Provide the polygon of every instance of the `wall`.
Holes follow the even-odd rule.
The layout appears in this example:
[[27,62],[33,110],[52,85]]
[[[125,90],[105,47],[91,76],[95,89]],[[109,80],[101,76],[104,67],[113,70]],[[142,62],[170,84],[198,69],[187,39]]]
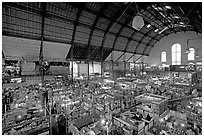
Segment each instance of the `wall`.
[[64,66],[50,66],[50,70],[49,70],[52,75],[62,74],[67,75],[69,72],[68,67]]
[[[188,62],[187,53],[186,55],[185,51],[187,47],[187,39],[198,38],[196,37],[202,36],[202,34],[198,34],[194,32],[189,32],[183,33],[185,32],[180,32],[178,33],[169,35],[169,36],[163,38],[158,42],[155,45],[152,49],[149,56],[144,58],[144,62],[147,63],[149,63],[151,65],[161,65],[161,53],[162,51],[166,51],[167,53],[167,58],[166,63],[167,65],[171,65],[171,57],[172,59],[171,52],[171,46],[176,43],[180,43],[181,45],[182,55],[181,60],[181,64],[187,64]],[[195,39],[197,40],[193,40],[189,41],[189,48],[192,47],[195,49],[195,55],[196,53],[196,49],[199,48],[199,52],[198,52],[200,56],[202,56],[202,39]],[[201,61],[201,57],[198,58],[198,59],[195,58],[196,61]]]
[[[94,73],[101,73],[101,64],[96,62],[92,63],[94,64],[90,63],[89,66],[89,74]],[[88,64],[82,63],[78,64],[79,65],[79,69],[78,67],[79,71],[79,72],[80,77],[83,73],[83,75],[88,75]]]

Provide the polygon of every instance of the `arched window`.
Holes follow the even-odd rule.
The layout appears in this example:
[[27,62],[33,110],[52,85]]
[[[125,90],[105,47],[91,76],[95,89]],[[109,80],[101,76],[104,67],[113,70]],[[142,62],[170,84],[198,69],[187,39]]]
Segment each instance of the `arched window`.
[[189,48],[190,53],[188,55],[188,60],[191,61],[189,60],[194,60],[195,52],[194,48]]
[[177,44],[172,45],[172,50],[171,48],[172,52],[172,65],[181,65],[181,45],[179,43],[175,43]]
[[166,52],[164,50],[161,54],[161,62],[166,62]]

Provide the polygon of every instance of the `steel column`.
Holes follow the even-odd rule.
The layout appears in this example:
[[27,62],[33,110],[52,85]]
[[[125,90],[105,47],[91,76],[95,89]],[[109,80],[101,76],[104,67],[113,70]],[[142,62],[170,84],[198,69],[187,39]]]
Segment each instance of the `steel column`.
[[41,24],[41,43],[40,48],[39,59],[41,74],[41,79],[42,85],[44,88],[44,72],[43,57],[43,47],[44,33],[44,26],[45,22],[46,10],[46,4],[48,3],[43,3],[45,2],[41,3],[41,7],[42,11],[41,16],[42,17]]
[[111,61],[112,63],[111,68],[112,66],[111,72],[112,74],[111,75],[113,79],[114,66],[114,60],[113,59],[114,55],[112,51],[111,56]]
[[[104,3],[97,15],[95,20],[94,21],[93,26],[92,24],[91,31],[89,36],[88,45],[88,81],[89,79],[89,66],[90,56],[93,52],[90,54],[91,42],[92,36],[95,29],[97,23],[99,19],[108,5],[108,3]],[[102,69],[102,64],[101,67]]]
[[[80,9],[79,7],[78,12],[74,25],[75,23],[72,35],[71,46],[71,55],[72,69],[71,67],[72,71],[72,84],[74,80],[73,79],[73,66],[74,56],[73,58],[74,50],[74,41],[76,32],[77,24],[78,26],[78,21],[82,11],[82,2],[80,5]],[[67,57],[68,59],[68,55],[67,53]]]

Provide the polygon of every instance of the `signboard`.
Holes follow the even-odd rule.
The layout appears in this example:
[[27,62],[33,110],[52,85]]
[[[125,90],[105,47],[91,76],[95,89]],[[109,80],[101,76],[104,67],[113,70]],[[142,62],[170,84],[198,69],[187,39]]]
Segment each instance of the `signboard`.
[[195,66],[193,65],[170,65],[170,71],[183,72],[190,72],[195,71]]

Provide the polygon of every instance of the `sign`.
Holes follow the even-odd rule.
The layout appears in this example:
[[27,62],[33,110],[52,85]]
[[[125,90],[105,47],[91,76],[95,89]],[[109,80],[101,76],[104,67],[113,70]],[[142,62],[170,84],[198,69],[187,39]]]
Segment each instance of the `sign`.
[[195,71],[195,67],[192,65],[170,65],[170,71],[183,72],[190,72]]

